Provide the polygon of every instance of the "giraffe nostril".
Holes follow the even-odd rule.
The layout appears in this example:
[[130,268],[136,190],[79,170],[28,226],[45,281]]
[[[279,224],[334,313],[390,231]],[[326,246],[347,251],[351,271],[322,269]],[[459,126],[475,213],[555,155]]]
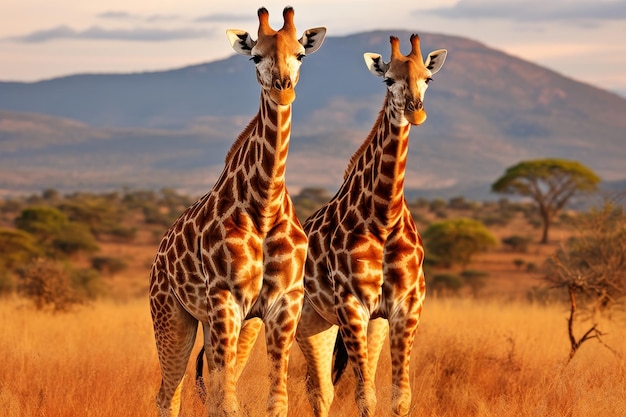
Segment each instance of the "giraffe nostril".
[[423,102],[419,99],[415,99],[417,100],[412,100],[408,102],[407,106],[407,110],[411,112],[415,111],[419,111],[422,110],[423,106]]
[[274,84],[274,88],[279,91],[283,90],[287,90],[292,88],[292,84],[290,78],[287,77],[281,80],[279,79],[275,79]]

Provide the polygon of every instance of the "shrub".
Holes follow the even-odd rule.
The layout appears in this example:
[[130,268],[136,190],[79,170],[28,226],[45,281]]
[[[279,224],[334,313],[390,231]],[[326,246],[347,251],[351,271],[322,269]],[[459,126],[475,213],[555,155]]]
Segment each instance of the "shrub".
[[128,265],[124,260],[116,257],[98,256],[91,259],[92,266],[95,270],[101,273],[106,273],[111,276],[126,269]]
[[526,265],[526,271],[530,273],[534,273],[538,271],[538,268],[536,264],[532,262],[528,262]]
[[0,296],[3,296],[12,293],[14,290],[15,284],[10,274],[6,271],[1,271],[0,269]]
[[88,226],[82,223],[70,222],[57,234],[52,243],[52,248],[57,252],[66,255],[72,255],[81,252],[94,252],[98,250],[98,246]]
[[33,235],[27,232],[21,230],[0,228],[0,273],[13,271],[18,267],[30,262],[38,256],[41,252]]
[[457,275],[448,273],[438,274],[434,275],[431,281],[431,286],[433,290],[437,290],[441,291],[445,293],[448,292],[457,293],[459,289],[463,287],[464,283],[462,278]]
[[522,252],[526,252],[529,244],[531,240],[530,238],[517,235],[513,235],[502,239],[502,243],[510,248],[515,251]]
[[546,261],[544,269],[545,273],[544,279],[551,285],[566,291],[570,299],[570,313],[568,321],[568,334],[571,348],[569,357],[570,361],[583,343],[594,338],[602,342],[603,333],[597,328],[597,322],[592,324],[581,336],[575,336],[574,326],[579,308],[585,308],[595,313],[605,312],[615,305],[623,303],[626,296],[626,278],[624,274],[626,267],[626,215],[622,204],[618,204],[614,201],[605,201],[604,207],[595,208],[580,217],[577,224],[579,230],[578,235],[571,238]]
[[448,204],[448,208],[455,210],[470,210],[472,207],[472,203],[467,201],[464,196],[456,196],[458,197],[453,197],[449,199]]
[[51,306],[56,311],[63,311],[68,310],[70,306],[78,302],[76,295],[72,287],[69,274],[59,265],[50,260],[40,259],[28,267],[20,271],[18,286],[18,292],[26,298],[30,299],[34,302],[36,309],[42,309],[47,306]]
[[77,193],[71,196],[68,196],[65,200],[59,207],[62,212],[66,214],[69,220],[87,225],[92,234],[97,237],[118,226],[122,219],[124,213],[120,203],[120,196],[116,193],[112,193],[100,195],[96,195],[88,193]]
[[98,273],[95,269],[84,268],[82,269],[71,270],[70,275],[71,283],[77,297],[77,300],[84,301],[85,299],[92,300],[103,294],[105,289]]
[[54,207],[30,207],[23,210],[15,220],[15,224],[17,228],[33,235],[39,240],[40,244],[47,245],[53,240],[68,223],[68,217]]
[[483,224],[475,220],[462,218],[436,222],[429,225],[423,236],[426,243],[427,253],[433,254],[435,258],[439,259],[442,266],[449,267],[454,264],[467,265],[475,254],[483,252],[497,244],[496,240]]
[[88,299],[94,299],[103,293],[104,289],[98,273],[92,269],[75,269],[50,259],[40,258],[28,266],[18,271],[18,278],[17,289],[18,293],[34,302],[35,306],[39,310],[49,306],[55,311],[66,311],[76,304],[82,303]]
[[485,279],[490,274],[484,271],[470,270],[465,270],[461,272],[461,276],[464,280],[467,285],[471,288],[473,294],[476,295],[485,285]]
[[501,213],[490,213],[480,218],[483,223],[488,226],[505,226],[509,223],[511,219],[508,215]]
[[440,198],[438,198],[431,201],[429,206],[429,210],[434,213],[445,211],[445,209],[447,205],[446,201]]
[[117,240],[123,242],[132,242],[136,238],[137,234],[137,227],[124,227],[119,225],[109,229],[108,233]]

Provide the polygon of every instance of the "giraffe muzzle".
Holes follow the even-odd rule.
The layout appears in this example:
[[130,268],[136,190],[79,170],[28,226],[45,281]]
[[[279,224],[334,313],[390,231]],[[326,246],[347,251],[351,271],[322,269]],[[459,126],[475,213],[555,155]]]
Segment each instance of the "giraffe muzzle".
[[423,102],[419,99],[415,99],[417,100],[412,100],[408,101],[407,106],[407,111],[412,112],[419,111],[423,110]]
[[404,113],[405,118],[413,125],[418,125],[422,123],[426,120],[426,113],[424,109],[423,102],[420,98],[412,100],[407,100],[406,103]]
[[292,103],[295,99],[295,91],[294,84],[289,77],[285,77],[281,79],[277,78],[273,81],[272,87],[270,92],[270,96],[274,102],[280,105],[288,105]]
[[279,91],[292,89],[293,87],[291,80],[288,76],[282,79],[283,80],[279,79],[278,78],[274,80],[274,88]]

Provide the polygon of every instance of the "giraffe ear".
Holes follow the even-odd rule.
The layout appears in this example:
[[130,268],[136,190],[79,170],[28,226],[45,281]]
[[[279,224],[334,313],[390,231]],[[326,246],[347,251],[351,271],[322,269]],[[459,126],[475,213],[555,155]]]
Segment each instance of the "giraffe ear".
[[225,32],[232,47],[238,54],[250,56],[252,48],[256,45],[256,41],[252,40],[252,39],[248,32],[241,30],[234,29],[230,29]]
[[366,65],[371,73],[376,76],[383,77],[389,68],[389,64],[384,62],[380,54],[372,53],[365,53],[364,58]]
[[426,68],[430,70],[433,75],[440,70],[444,63],[447,56],[447,50],[443,49],[430,52],[425,62]]
[[303,45],[305,49],[305,54],[311,54],[317,51],[321,46],[325,38],[326,32],[326,27],[318,27],[316,28],[309,29],[304,32],[302,37],[299,39],[299,43]]

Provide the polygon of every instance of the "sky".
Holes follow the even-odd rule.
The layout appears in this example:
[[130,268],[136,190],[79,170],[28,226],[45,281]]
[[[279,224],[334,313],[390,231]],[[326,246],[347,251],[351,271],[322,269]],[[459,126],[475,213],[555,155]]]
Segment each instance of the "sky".
[[[626,0],[366,0],[234,0],[228,1],[200,0],[108,0],[104,2],[77,0],[2,0],[0,11],[0,81],[35,81],[81,73],[124,73],[172,69],[224,58],[234,54],[224,33],[228,29],[242,29],[256,35],[257,25],[256,11],[261,5],[269,9],[272,27],[282,27],[282,9],[287,5],[293,6],[298,34],[311,27],[326,26],[328,36],[341,36],[372,30],[404,30],[462,36],[479,41],[491,47],[556,71],[561,74],[601,88],[626,93]],[[385,55],[386,51],[373,51]]]

